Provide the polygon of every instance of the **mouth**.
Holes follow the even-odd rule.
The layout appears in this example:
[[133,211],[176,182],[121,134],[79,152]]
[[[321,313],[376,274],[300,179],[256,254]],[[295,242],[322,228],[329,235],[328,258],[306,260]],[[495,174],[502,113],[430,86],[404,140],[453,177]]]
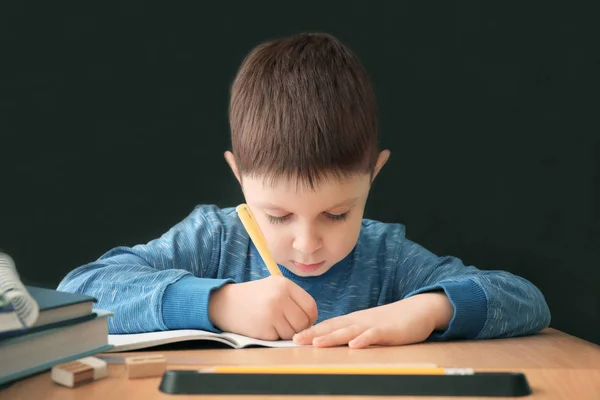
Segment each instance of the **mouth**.
[[292,262],[296,269],[303,272],[313,272],[321,268],[325,262],[325,261],[313,264],[305,264],[294,261],[292,261]]

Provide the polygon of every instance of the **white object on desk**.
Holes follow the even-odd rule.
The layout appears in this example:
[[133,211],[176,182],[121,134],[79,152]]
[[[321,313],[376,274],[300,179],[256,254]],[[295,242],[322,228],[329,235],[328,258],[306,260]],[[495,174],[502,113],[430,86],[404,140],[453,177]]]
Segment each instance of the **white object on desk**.
[[179,342],[190,341],[211,341],[223,343],[235,349],[239,349],[251,346],[258,346],[275,348],[290,347],[302,347],[302,345],[297,345],[291,340],[266,341],[232,333],[216,333],[200,330],[172,330],[164,331],[130,334],[109,335],[109,344],[115,346],[106,352],[115,352],[136,350],[161,345]]
[[167,362],[165,356],[157,354],[153,355],[134,356],[125,358],[126,371],[129,379],[161,376],[167,368]]
[[107,362],[95,357],[85,357],[80,359],[54,366],[51,372],[51,377],[54,382],[71,388],[103,378],[108,375]]

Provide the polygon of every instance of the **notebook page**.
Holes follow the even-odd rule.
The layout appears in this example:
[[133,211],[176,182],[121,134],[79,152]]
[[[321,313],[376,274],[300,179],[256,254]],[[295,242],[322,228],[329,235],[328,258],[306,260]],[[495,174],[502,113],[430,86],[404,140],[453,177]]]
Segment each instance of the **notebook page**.
[[261,346],[273,348],[301,347],[305,346],[296,344],[291,340],[280,340],[274,341],[262,340],[249,337],[233,333],[224,333],[221,335],[228,338],[238,345],[236,347],[241,348],[251,346]]
[[235,343],[230,339],[221,334],[199,330],[171,330],[167,331],[163,331],[129,334],[113,334],[109,335],[109,344],[116,346],[109,352],[127,351],[160,345],[179,342],[195,340],[204,340],[215,341],[227,344],[234,347]]

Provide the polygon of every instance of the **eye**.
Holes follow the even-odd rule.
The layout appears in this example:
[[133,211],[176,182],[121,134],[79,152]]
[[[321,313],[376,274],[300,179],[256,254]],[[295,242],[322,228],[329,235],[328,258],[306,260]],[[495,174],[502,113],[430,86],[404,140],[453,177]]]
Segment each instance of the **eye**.
[[267,217],[270,223],[275,224],[284,222],[289,218],[290,214],[284,216],[278,217],[273,216],[268,214],[265,214]]
[[344,212],[346,213],[338,214],[334,214],[326,213],[327,218],[328,218],[333,221],[343,221],[347,219],[349,212]]

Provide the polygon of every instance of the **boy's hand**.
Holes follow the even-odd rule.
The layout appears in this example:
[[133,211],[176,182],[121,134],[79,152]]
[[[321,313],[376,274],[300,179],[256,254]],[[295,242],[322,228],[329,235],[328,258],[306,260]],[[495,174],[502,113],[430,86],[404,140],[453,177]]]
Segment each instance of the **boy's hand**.
[[222,330],[264,340],[291,339],[294,334],[308,328],[314,324],[317,319],[317,305],[313,298],[305,291],[289,279],[279,276],[273,276],[260,280],[236,284],[227,284],[211,294],[209,306],[209,316],[214,326]]
[[298,344],[312,344],[317,347],[328,347],[348,344],[351,348],[362,348],[371,345],[402,345],[421,342],[427,339],[434,330],[445,330],[453,315],[454,310],[446,295],[442,293],[424,293],[390,304],[370,309],[359,311],[322,322],[294,336],[294,341]]

